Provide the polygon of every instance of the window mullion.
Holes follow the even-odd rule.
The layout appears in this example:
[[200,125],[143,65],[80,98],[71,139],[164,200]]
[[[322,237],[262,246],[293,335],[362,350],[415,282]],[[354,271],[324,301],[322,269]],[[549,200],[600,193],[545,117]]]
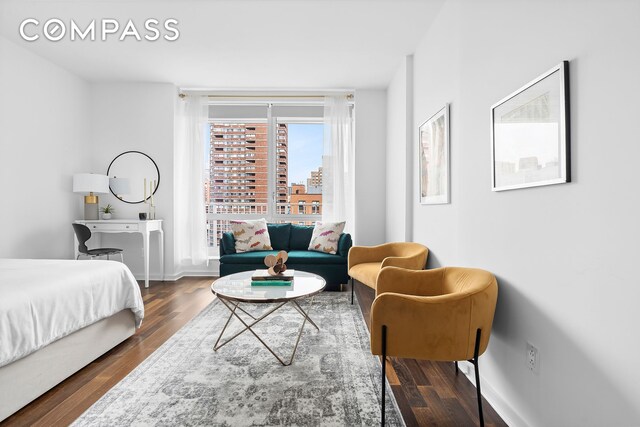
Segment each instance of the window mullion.
[[276,119],[272,116],[273,108],[272,104],[269,103],[267,113],[268,126],[267,139],[268,144],[267,185],[267,189],[268,193],[267,198],[268,202],[267,207],[267,221],[271,222],[275,221],[276,205],[276,197],[275,199],[276,188],[275,183],[276,179],[276,152],[275,143],[276,139],[275,135],[276,131],[275,121]]

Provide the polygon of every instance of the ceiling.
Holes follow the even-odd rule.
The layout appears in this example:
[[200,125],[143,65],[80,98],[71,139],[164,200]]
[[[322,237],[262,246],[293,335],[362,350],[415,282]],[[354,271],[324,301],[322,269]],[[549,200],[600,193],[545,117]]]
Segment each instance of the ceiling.
[[[412,53],[445,0],[222,0],[218,1],[84,0],[49,1],[39,0],[1,0],[0,5],[0,34],[26,48],[89,81],[170,82],[183,87],[225,89],[258,89],[385,88],[402,58]],[[138,41],[132,36],[123,41],[117,40],[128,20],[132,20],[142,38],[146,33],[144,23],[149,17],[161,21],[171,18],[177,19],[180,35],[177,41]],[[44,23],[51,18],[59,18],[66,25],[67,33],[61,41],[53,42],[42,37]],[[69,40],[71,19],[83,30],[94,19],[97,25],[96,40]],[[115,18],[122,26],[116,35],[108,35],[106,41],[100,40],[100,23],[105,18]],[[35,18],[41,23],[27,28],[27,34],[39,34],[41,38],[32,42],[24,41],[19,34],[19,25],[27,18]]]

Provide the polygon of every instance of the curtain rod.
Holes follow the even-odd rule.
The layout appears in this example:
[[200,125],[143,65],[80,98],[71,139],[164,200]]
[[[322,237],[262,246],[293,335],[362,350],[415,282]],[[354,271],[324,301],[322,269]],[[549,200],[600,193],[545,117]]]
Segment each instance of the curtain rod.
[[[318,99],[324,99],[326,96],[316,95],[308,95],[310,96],[302,95],[205,95],[206,97],[211,98],[246,98],[250,99],[263,98],[267,99],[288,98]],[[347,94],[346,97],[348,100],[352,100],[355,96],[352,94]],[[184,93],[180,93],[178,95],[180,98],[184,98],[189,95]]]

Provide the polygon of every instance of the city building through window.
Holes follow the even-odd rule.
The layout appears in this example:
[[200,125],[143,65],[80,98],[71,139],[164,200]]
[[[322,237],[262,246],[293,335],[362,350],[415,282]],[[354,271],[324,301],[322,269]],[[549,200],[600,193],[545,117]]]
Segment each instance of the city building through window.
[[210,121],[205,131],[205,143],[204,188],[207,217],[207,239],[209,247],[215,251],[222,234],[230,230],[230,221],[234,219],[249,219],[266,218],[268,222],[291,222],[299,224],[312,224],[322,217],[322,170],[323,136],[322,109],[315,106],[296,107],[292,106],[280,107],[265,106],[261,108],[234,106],[215,106],[210,109]]

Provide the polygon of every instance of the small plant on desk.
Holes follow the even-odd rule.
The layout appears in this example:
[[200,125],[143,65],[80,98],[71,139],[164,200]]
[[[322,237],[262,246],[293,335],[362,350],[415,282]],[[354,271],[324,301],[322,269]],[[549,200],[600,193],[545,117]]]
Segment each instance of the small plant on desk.
[[110,204],[107,204],[107,205],[101,208],[100,210],[102,214],[102,218],[105,220],[111,219],[112,215],[115,210]]

